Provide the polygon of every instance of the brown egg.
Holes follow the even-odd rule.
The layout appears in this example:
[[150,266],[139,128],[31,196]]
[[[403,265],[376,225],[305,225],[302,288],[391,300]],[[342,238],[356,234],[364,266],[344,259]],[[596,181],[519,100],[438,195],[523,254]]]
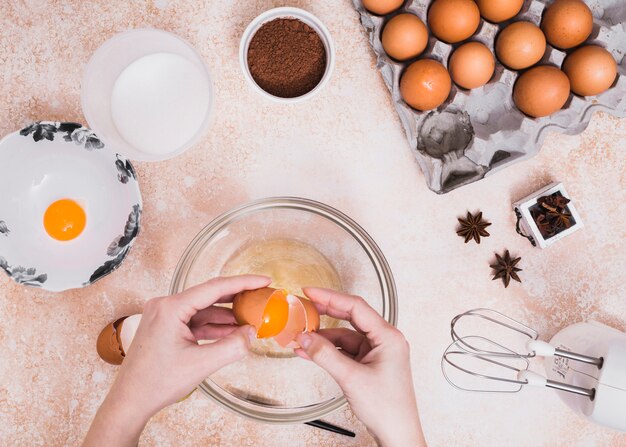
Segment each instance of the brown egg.
[[416,16],[412,14],[405,13],[394,16],[386,25],[383,30],[381,39],[384,50],[391,57],[397,60],[406,60],[417,56],[423,52],[427,45],[428,41],[428,31],[424,23]]
[[431,59],[421,59],[409,65],[403,74],[400,83],[400,89],[401,95],[407,104],[418,110],[424,111],[434,109],[443,103],[449,95],[451,87],[451,79],[449,73],[441,63]]
[[497,57],[503,64],[512,69],[518,70],[530,67],[540,61],[544,54],[546,49],[546,40],[544,35],[540,28],[530,22],[522,21],[512,23],[502,30],[497,38],[495,49]]
[[568,78],[565,73],[555,67],[543,65],[531,68],[520,76],[515,84],[513,94],[513,98],[516,105],[521,111],[530,116],[535,117],[540,117],[547,116],[561,109],[568,99],[570,91],[570,86]]
[[297,347],[295,340],[298,334],[307,331],[318,331],[320,323],[320,318],[317,309],[308,299],[289,294],[285,289],[262,288],[255,290],[242,292],[236,295],[233,301],[233,313],[238,324],[242,325],[247,324],[254,326],[257,330],[257,338],[274,338],[281,346],[292,348]]
[[485,85],[492,77],[495,67],[495,60],[493,55],[489,49],[483,44],[478,42],[469,42],[459,47],[453,52],[448,64],[451,77],[456,84],[467,89],[473,89]]
[[476,31],[480,23],[480,14],[477,4],[472,0],[437,0],[432,3],[428,12],[428,25],[433,34],[439,39],[445,42],[454,43],[462,41],[472,36]]
[[614,82],[617,75],[617,65],[615,60],[611,54],[605,49],[601,47],[593,45],[587,45],[576,50],[567,57],[562,65],[562,69],[568,77],[570,82],[571,90],[575,93],[582,96],[592,96],[600,94],[610,88]]
[[475,0],[479,8],[481,16],[485,19],[493,23],[499,23],[510,19],[519,13],[525,0]]
[[593,17],[590,9],[582,0],[556,0],[545,10],[542,21],[541,27],[545,34],[547,41],[555,47],[562,49],[567,49],[572,48],[582,43],[588,38],[592,31],[593,25]]
[[405,0],[362,0],[363,6],[369,11],[375,14],[380,15],[385,15],[390,13],[396,10],[401,7]]

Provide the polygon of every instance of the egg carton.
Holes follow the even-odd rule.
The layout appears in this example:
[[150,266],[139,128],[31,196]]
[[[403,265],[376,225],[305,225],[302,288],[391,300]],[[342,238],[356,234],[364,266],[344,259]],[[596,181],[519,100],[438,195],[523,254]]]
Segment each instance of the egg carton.
[[[398,13],[407,12],[415,14],[426,24],[429,0],[409,0],[397,11],[386,16],[379,16],[369,13],[358,0],[353,1],[377,58],[377,65],[389,90],[412,149],[426,177],[429,188],[440,195],[481,179],[506,167],[535,155],[540,149],[548,130],[554,130],[571,135],[582,132],[587,126],[593,112],[603,110],[620,117],[626,116],[626,58],[626,2],[622,0],[586,0],[594,15],[594,28],[586,43],[599,45],[611,52],[618,65],[618,77],[612,88],[597,96],[584,98],[571,94],[563,109],[550,116],[536,119],[527,116],[517,109],[512,98],[513,85],[521,72],[509,70],[497,61],[494,75],[487,85],[473,90],[466,90],[454,85],[446,102],[434,111],[420,112],[408,106],[401,97],[399,83],[402,72],[414,59],[404,62],[397,62],[387,56],[381,44],[381,31],[386,22]],[[455,48],[468,41],[480,41],[494,52],[495,38],[500,30],[513,21],[527,20],[539,26],[543,11],[550,0],[526,0],[520,13],[511,20],[498,24],[493,24],[482,19],[475,35],[466,41],[451,45],[438,40],[431,33],[427,48],[418,58],[432,58],[447,66],[448,59]],[[568,53],[549,46],[539,64],[549,64],[559,67]]]

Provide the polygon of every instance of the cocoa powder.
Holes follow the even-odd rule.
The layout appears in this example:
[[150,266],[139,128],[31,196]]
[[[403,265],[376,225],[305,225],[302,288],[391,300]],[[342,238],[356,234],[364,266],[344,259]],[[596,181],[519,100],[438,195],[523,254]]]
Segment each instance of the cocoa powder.
[[258,85],[267,92],[277,97],[290,98],[301,96],[307,93],[316,87],[323,77],[326,67],[327,59],[325,47],[318,33],[310,26],[297,19],[281,18],[265,23],[259,28],[250,41],[247,57],[248,65],[252,76]]

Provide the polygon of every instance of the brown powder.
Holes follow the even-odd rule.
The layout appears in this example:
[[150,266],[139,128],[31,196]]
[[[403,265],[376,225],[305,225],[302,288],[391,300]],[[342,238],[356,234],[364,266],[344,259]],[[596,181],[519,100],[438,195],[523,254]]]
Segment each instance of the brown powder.
[[277,97],[290,98],[301,96],[307,93],[316,87],[323,77],[326,67],[326,52],[322,40],[315,30],[308,25],[297,19],[276,19],[261,26],[251,39],[247,56],[248,65],[252,76],[258,85],[267,92]]

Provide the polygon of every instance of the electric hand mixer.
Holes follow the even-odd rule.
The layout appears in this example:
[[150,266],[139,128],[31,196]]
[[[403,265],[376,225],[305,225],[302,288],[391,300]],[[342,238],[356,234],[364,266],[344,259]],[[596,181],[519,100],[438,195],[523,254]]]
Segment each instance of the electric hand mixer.
[[[441,362],[442,371],[447,381],[456,388],[467,391],[516,393],[526,385],[553,388],[564,392],[559,394],[562,400],[572,409],[595,423],[621,431],[626,431],[626,333],[594,321],[579,323],[566,327],[555,335],[549,343],[539,340],[539,335],[535,330],[494,310],[486,309],[475,309],[456,316],[451,323],[452,344],[446,349]],[[501,331],[508,340],[518,339],[513,348],[513,341],[501,344],[488,337],[461,334],[460,326],[469,320],[487,324],[491,329]],[[529,370],[530,358],[544,357],[545,376]],[[524,340],[523,347],[518,349],[520,338]]]

